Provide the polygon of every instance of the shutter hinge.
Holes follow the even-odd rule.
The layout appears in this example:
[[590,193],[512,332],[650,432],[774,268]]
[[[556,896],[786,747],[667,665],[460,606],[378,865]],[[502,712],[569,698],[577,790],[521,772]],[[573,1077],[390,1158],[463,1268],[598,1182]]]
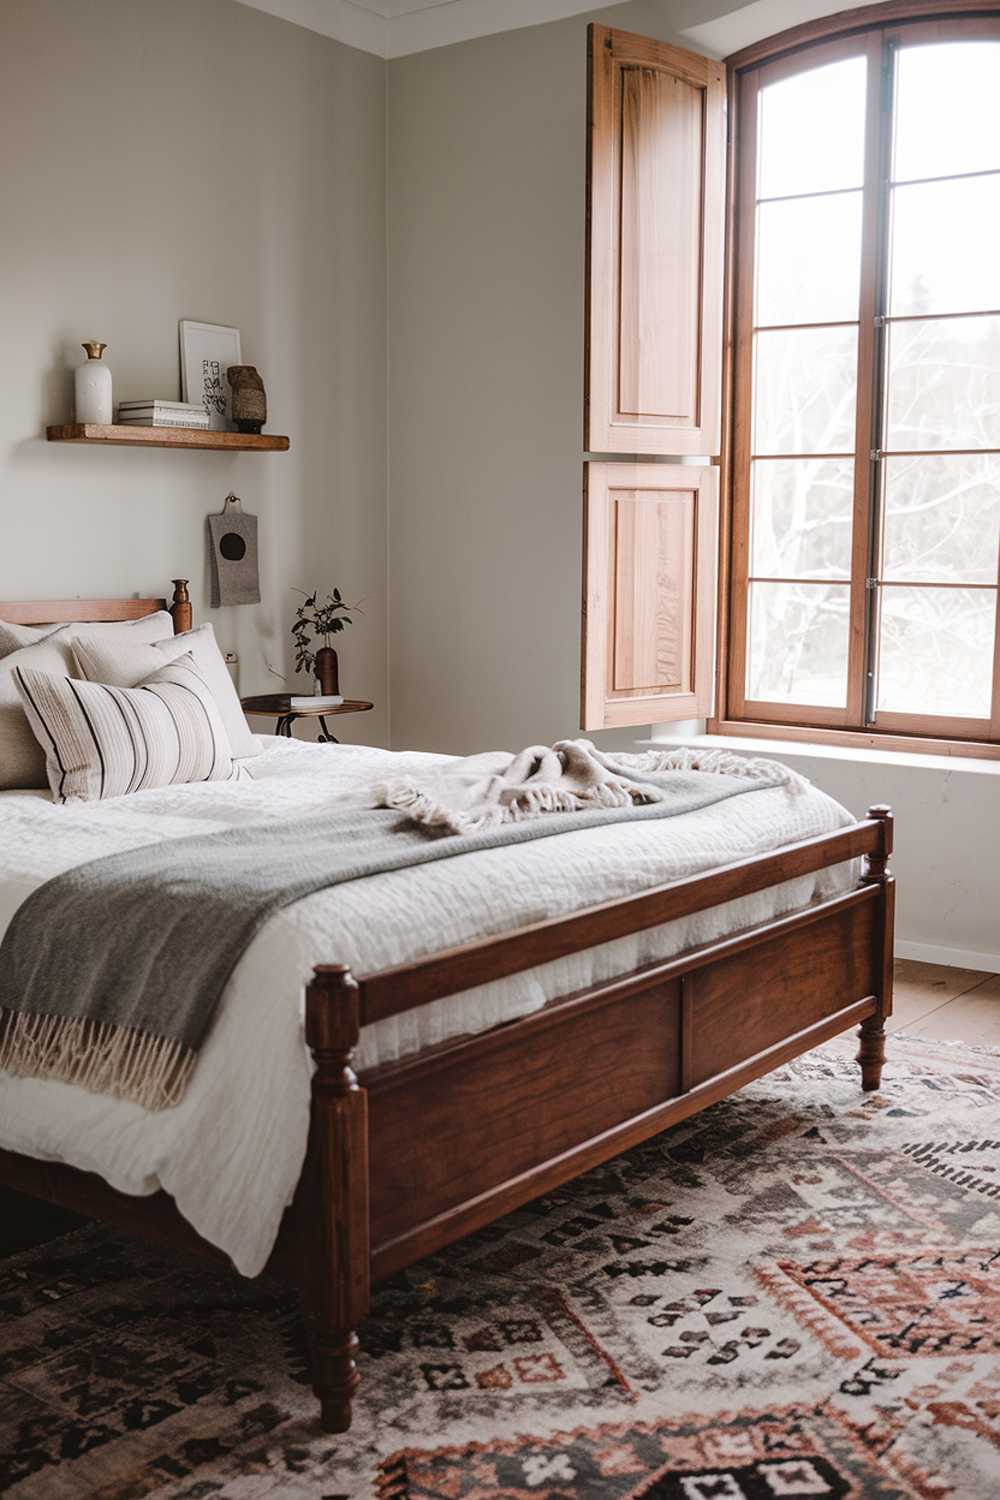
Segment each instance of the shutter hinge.
[[871,462],[874,463],[879,462],[887,456],[883,450],[871,449],[869,457]]
[[866,590],[871,591],[877,590],[880,586],[880,579],[868,577],[865,581]]

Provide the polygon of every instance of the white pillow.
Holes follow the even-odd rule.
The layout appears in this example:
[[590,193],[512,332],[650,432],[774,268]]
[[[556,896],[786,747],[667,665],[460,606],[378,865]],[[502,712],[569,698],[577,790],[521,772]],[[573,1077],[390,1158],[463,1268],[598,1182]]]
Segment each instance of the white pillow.
[[71,623],[62,625],[26,626],[0,620],[0,658],[26,646],[37,644],[58,632],[64,632],[69,637],[84,629],[87,634],[107,638],[120,638],[133,644],[152,643],[173,635],[173,619],[167,611],[158,611],[153,614],[135,620],[120,622]]
[[33,732],[46,751],[46,767],[53,798],[56,802],[104,800],[147,789],[191,782],[239,779],[241,771],[232,761],[228,737],[212,697],[189,652],[151,676],[147,682],[130,690],[56,676],[21,666],[12,673]]
[[86,680],[127,688],[137,685],[162,666],[165,657],[169,662],[185,652],[191,652],[197,668],[212,694],[228,734],[234,759],[243,759],[260,753],[260,747],[245,718],[234,686],[210,622],[188,632],[146,645],[137,645],[79,630],[72,641],[78,671]]
[[18,667],[64,676],[72,675],[75,667],[69,632],[61,628],[37,643],[17,649],[0,659],[0,789],[43,788],[47,785],[45,755],[28,722],[13,674]]

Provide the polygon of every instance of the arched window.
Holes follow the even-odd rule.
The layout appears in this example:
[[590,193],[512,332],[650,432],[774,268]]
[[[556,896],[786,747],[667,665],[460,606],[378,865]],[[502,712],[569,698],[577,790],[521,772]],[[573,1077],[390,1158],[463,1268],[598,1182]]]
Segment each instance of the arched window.
[[729,612],[723,720],[986,741],[1000,739],[1000,656],[997,606],[1000,498],[1000,17],[980,16],[879,24],[736,64],[731,253],[733,349],[730,424]]

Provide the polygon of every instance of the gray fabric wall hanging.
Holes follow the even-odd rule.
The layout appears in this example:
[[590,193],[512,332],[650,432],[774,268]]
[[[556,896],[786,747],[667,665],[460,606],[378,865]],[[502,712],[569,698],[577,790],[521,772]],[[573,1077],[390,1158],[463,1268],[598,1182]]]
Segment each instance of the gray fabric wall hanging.
[[260,603],[257,534],[257,517],[243,512],[241,498],[230,493],[226,499],[223,512],[208,516],[212,556],[212,607]]

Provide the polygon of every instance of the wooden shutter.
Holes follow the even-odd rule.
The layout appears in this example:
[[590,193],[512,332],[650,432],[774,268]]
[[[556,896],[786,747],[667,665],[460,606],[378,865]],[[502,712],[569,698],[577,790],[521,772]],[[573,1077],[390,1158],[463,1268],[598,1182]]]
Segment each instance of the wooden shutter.
[[706,716],[712,709],[716,591],[718,471],[708,465],[620,464],[592,463],[586,466],[585,525],[586,570],[583,653],[583,728],[600,729]]
[[722,63],[642,37],[592,24],[589,30],[590,48],[588,183],[588,328],[586,366],[585,446],[589,452],[654,455],[713,455],[719,450],[721,391],[725,135],[725,75]]
[[588,278],[586,448],[593,452],[705,460],[697,464],[591,462],[586,465],[582,690],[583,728],[596,729],[707,717],[713,709],[717,560],[718,471],[706,462],[720,447],[725,126],[725,72],[718,62],[644,38],[594,25],[590,29]]

